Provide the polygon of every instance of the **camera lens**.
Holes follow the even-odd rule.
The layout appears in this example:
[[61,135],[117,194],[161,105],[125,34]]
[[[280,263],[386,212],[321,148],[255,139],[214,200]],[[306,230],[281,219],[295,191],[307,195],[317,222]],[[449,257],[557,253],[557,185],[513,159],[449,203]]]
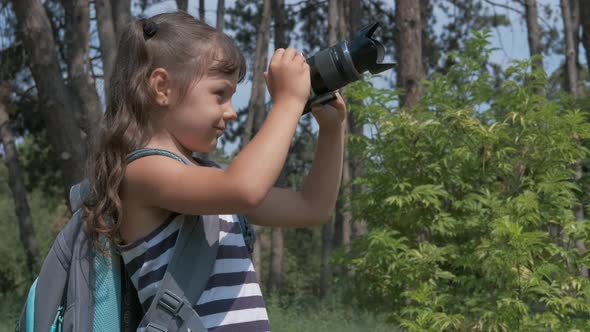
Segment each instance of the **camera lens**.
[[[379,26],[378,22],[367,26],[360,30],[355,37],[350,43],[343,41],[320,51],[306,60],[310,67],[312,95],[304,113],[306,113],[310,110],[309,106],[315,102],[320,96],[328,94],[350,83],[362,78],[362,73],[369,70],[373,75],[389,69],[395,65],[392,63],[382,63],[385,51],[384,46],[378,41],[370,37]],[[321,100],[325,102],[331,99],[322,96]]]

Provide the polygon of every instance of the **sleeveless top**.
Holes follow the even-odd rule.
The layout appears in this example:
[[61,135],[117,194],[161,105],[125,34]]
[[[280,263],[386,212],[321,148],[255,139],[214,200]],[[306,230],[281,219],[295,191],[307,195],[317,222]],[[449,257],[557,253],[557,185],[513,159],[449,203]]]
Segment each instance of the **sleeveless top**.
[[[238,331],[248,332],[271,331],[265,304],[256,276],[248,249],[245,242],[237,215],[219,215],[220,230],[218,251],[214,266],[205,289],[197,302],[193,306],[207,329],[215,332]],[[145,237],[129,244],[119,246],[125,267],[136,290],[144,312],[149,308],[163,278],[167,267],[173,255],[177,238],[184,218],[176,213],[172,213],[160,226]]]

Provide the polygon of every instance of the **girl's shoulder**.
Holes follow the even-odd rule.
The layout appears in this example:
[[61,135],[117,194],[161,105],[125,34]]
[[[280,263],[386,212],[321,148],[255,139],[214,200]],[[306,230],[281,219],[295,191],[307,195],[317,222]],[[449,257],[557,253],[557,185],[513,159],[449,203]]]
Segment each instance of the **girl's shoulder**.
[[201,167],[195,164],[189,165],[164,155],[147,155],[132,161],[126,167],[120,190],[134,197],[145,206],[151,207],[182,214],[197,215],[208,215],[224,213],[243,213],[252,208],[253,197],[245,188],[242,177],[236,176],[236,172],[229,172],[213,162],[200,159],[196,160]]

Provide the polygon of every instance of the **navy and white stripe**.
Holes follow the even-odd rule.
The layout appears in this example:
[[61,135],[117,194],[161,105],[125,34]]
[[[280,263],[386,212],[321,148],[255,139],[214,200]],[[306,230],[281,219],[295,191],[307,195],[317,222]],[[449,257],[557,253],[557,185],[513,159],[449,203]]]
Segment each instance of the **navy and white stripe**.
[[175,245],[183,218],[175,218],[178,214],[173,214],[163,222],[163,224],[144,238],[127,245],[120,246],[121,255],[125,263],[125,266],[132,282],[138,291],[138,297],[145,313],[151,304],[151,300],[157,291],[162,280],[168,264],[174,252]]
[[[269,323],[265,305],[249,253],[246,247],[237,216],[233,215],[220,215],[219,247],[214,267],[204,291],[194,308],[209,331],[221,332],[228,331],[240,331],[249,332],[270,331]],[[145,312],[148,309],[158,289],[172,255],[180,227],[184,219],[172,215],[160,227],[145,238],[132,244],[121,247],[122,256],[133,283],[138,290],[139,297]]]
[[270,329],[265,305],[250,256],[245,243],[237,217],[233,215],[220,215],[220,225],[219,248],[214,268],[207,285],[195,308],[209,331],[221,332],[226,331],[269,331]]

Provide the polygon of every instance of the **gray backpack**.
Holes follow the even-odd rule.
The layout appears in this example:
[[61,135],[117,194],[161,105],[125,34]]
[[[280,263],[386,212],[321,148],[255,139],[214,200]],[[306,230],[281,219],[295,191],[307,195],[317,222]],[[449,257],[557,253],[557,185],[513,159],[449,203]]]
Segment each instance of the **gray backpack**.
[[[49,331],[142,331],[151,332],[182,331],[203,332],[207,331],[193,307],[204,290],[214,265],[218,247],[219,225],[217,216],[201,216],[181,215],[176,218],[185,218],[177,239],[175,251],[161,284],[147,312],[143,315],[136,292],[125,269],[120,256],[114,249],[107,246],[109,252],[105,255],[97,252],[85,233],[81,206],[89,191],[89,182],[85,180],[70,188],[70,207],[74,213],[68,223],[58,235],[45,259],[40,272],[30,289],[27,299],[16,327],[16,332]],[[191,165],[187,159],[167,151],[158,149],[139,149],[127,155],[127,163],[147,155],[163,155]],[[243,216],[237,216],[248,248],[252,250],[254,239],[253,230]],[[222,167],[212,162],[196,158],[199,163],[212,167]]]

